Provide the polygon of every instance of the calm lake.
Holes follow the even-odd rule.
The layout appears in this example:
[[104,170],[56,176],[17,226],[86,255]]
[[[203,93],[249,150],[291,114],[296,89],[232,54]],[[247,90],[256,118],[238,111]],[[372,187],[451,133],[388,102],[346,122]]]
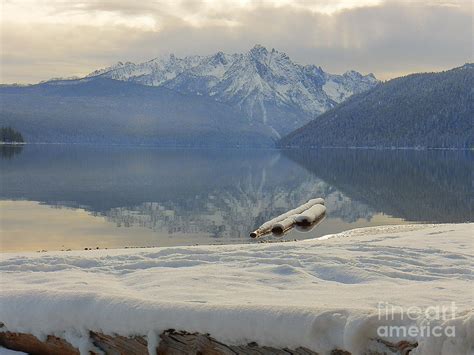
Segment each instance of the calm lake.
[[292,150],[201,150],[136,147],[71,145],[27,145],[23,147],[1,147],[0,166],[0,246],[2,252],[150,246],[241,243],[256,242],[249,238],[248,233],[267,220],[315,197],[326,198],[327,218],[312,231],[304,233],[293,231],[282,239],[302,239],[320,236],[358,227],[394,224],[433,222],[438,223],[471,221],[472,153],[468,151],[360,150],[328,149],[306,151]]

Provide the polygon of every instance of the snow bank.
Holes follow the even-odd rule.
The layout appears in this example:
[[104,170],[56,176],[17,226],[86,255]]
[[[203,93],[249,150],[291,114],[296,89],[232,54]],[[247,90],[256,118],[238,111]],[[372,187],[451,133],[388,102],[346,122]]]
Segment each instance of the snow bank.
[[[322,238],[286,243],[110,250],[9,254],[0,255],[1,286],[0,303],[0,321],[5,324],[4,330],[28,333],[44,338],[48,334],[66,338],[84,352],[91,348],[87,330],[120,335],[150,335],[152,342],[157,343],[156,335],[170,328],[210,334],[216,339],[229,344],[243,344],[254,341],[261,345],[280,347],[306,347],[324,354],[337,347],[359,354],[374,346],[373,339],[418,341],[419,345],[412,354],[466,354],[473,349],[474,317],[472,311],[472,285],[473,224],[452,225],[417,225],[364,228]],[[430,334],[389,334],[384,327],[397,326],[400,331],[411,327],[419,332],[427,323],[432,327],[439,326],[443,333],[439,336]],[[456,309],[447,316],[433,317],[424,311],[442,306]],[[456,335],[444,334],[448,326],[454,326]],[[423,311],[414,318],[413,311]],[[406,313],[412,312],[411,320]]]

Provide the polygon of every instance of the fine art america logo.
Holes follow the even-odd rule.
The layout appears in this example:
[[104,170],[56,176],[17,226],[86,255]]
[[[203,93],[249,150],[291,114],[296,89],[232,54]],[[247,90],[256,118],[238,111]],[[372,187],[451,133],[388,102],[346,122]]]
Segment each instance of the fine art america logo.
[[405,337],[455,337],[455,325],[442,324],[447,321],[456,318],[456,306],[454,301],[447,305],[435,306],[431,306],[424,308],[413,306],[406,308],[390,304],[387,302],[378,302],[378,320],[387,325],[382,325],[377,328],[377,335],[381,337],[394,337],[398,338]]

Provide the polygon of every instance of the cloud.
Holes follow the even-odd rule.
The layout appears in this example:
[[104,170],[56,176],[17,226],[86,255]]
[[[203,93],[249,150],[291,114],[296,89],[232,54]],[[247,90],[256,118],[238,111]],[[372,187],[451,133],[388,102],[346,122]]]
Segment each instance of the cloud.
[[28,3],[7,2],[2,17],[1,43],[2,47],[1,82],[34,82],[56,76],[81,75],[118,61],[144,61],[165,53],[175,53],[179,55],[208,54],[221,50],[228,52],[245,51],[257,43],[286,52],[294,60],[304,64],[313,63],[335,73],[355,69],[366,73],[371,72],[384,79],[412,72],[446,69],[472,60],[472,9],[469,1],[371,1],[339,0],[333,2],[318,0],[313,2],[301,1],[198,1],[194,0],[162,1],[89,0],[82,2],[47,1],[28,10]]

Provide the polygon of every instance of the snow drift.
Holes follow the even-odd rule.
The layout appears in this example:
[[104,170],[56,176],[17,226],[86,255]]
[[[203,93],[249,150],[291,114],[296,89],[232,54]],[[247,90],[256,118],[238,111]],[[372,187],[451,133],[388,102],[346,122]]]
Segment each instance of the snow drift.
[[[320,353],[327,353],[336,347],[358,354],[370,351],[374,339],[415,341],[419,344],[412,354],[468,354],[473,348],[473,331],[472,294],[466,291],[472,289],[472,224],[453,225],[413,225],[366,228],[310,240],[284,243],[188,247],[11,254],[2,254],[0,264],[1,273],[0,318],[5,330],[34,334],[40,338],[46,335],[56,335],[66,339],[85,353],[92,348],[87,336],[89,330],[110,334],[128,335],[156,335],[169,328],[208,333],[220,341],[230,344],[244,344],[254,341],[261,345],[292,348],[303,346]],[[442,329],[453,326],[456,334],[394,335],[380,334],[381,327],[389,326],[422,328],[427,322]],[[425,312],[409,319],[406,311],[416,306],[421,310],[454,303],[456,312],[447,317],[429,318]],[[390,320],[381,316],[380,304],[397,309]]]

